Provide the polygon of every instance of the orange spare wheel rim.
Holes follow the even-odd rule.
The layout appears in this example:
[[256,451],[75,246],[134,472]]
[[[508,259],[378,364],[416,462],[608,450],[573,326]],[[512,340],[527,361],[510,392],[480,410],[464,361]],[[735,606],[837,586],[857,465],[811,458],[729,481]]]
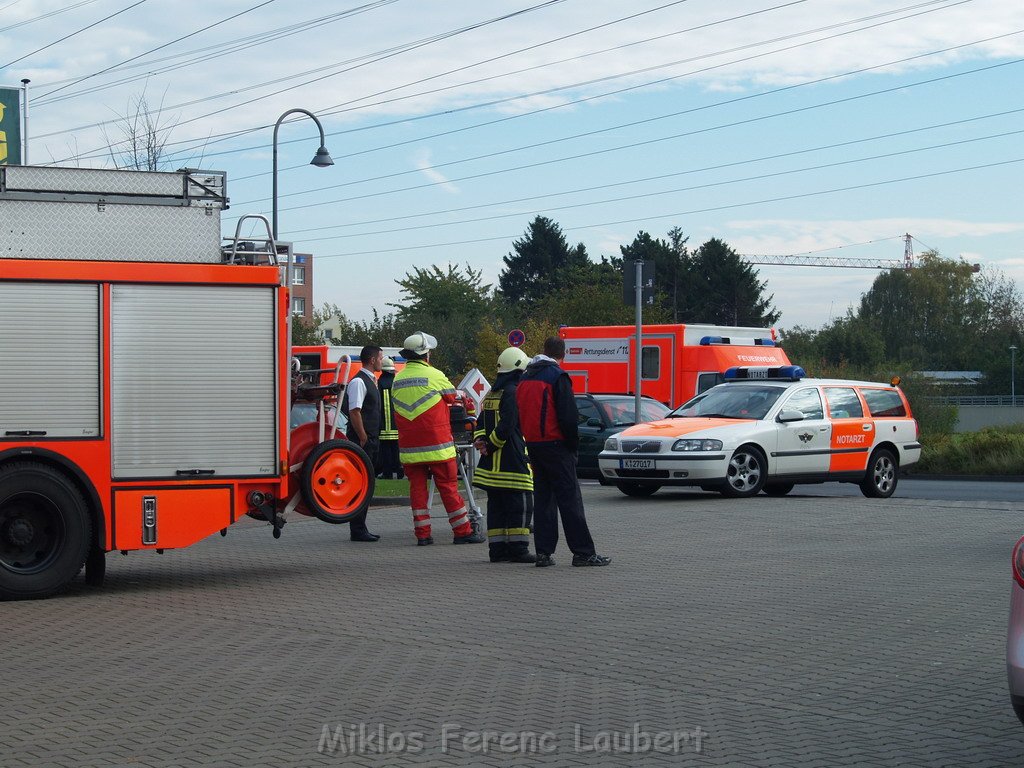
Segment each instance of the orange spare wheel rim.
[[349,521],[366,510],[371,499],[375,483],[375,478],[369,458],[361,448],[347,439],[326,440],[315,446],[303,463],[300,487],[306,509],[321,520],[332,523],[341,523]]

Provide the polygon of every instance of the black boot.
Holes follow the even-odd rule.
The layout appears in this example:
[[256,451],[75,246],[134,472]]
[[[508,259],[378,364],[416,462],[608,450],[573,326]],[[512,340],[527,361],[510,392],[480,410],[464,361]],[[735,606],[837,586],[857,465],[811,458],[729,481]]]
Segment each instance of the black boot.
[[536,556],[529,552],[528,544],[524,542],[517,542],[508,544],[508,552],[506,560],[515,563],[536,563]]
[[491,542],[489,545],[489,556],[490,562],[506,562],[510,560],[509,545],[505,542]]

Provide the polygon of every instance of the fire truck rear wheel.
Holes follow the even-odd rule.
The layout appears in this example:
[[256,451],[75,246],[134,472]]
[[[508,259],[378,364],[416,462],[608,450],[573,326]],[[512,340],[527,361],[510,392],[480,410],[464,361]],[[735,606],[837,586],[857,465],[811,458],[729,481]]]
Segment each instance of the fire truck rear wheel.
[[624,494],[631,497],[649,497],[658,491],[661,486],[654,484],[644,484],[633,482],[619,482],[617,485],[618,489]]
[[347,522],[361,514],[368,508],[374,490],[375,476],[370,459],[363,449],[349,440],[338,439],[326,441],[315,446],[303,463],[300,488],[305,505],[316,517],[328,523],[337,524]]
[[91,519],[86,501],[77,487],[65,474],[47,465],[28,462],[17,462],[0,467],[0,599],[33,599],[49,597],[65,589],[81,570],[89,552],[91,536]]

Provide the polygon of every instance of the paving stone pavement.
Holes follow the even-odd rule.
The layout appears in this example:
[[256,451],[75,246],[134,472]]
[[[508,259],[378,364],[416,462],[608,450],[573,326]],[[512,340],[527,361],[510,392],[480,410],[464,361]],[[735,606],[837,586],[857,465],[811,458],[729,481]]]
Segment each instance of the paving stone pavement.
[[444,519],[434,520],[436,546],[417,549],[406,509],[373,510],[370,527],[384,535],[378,544],[351,543],[346,527],[299,519],[275,542],[267,528],[249,521],[184,551],[109,556],[107,583],[97,591],[80,582],[59,599],[1,605],[4,664],[0,751],[1,766],[514,766],[518,765],[849,766],[1024,766],[1024,731],[1008,706],[1003,651],[1010,579],[1009,551],[1024,525],[1020,504],[796,497],[737,501],[686,491],[628,500],[613,489],[587,487],[584,495],[599,551],[615,558],[608,569],[573,569],[563,547],[553,568],[486,563],[486,546],[450,546]]

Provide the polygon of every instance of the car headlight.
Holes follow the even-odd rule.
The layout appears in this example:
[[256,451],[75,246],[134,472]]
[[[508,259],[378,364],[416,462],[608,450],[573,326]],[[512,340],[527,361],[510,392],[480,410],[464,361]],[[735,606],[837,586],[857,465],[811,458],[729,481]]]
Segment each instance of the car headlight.
[[679,439],[671,447],[671,451],[688,452],[717,451],[722,450],[723,444],[722,440],[708,439]]
[[619,443],[618,438],[614,437],[609,437],[606,441],[604,445],[604,449],[608,451],[618,451],[619,447]]

